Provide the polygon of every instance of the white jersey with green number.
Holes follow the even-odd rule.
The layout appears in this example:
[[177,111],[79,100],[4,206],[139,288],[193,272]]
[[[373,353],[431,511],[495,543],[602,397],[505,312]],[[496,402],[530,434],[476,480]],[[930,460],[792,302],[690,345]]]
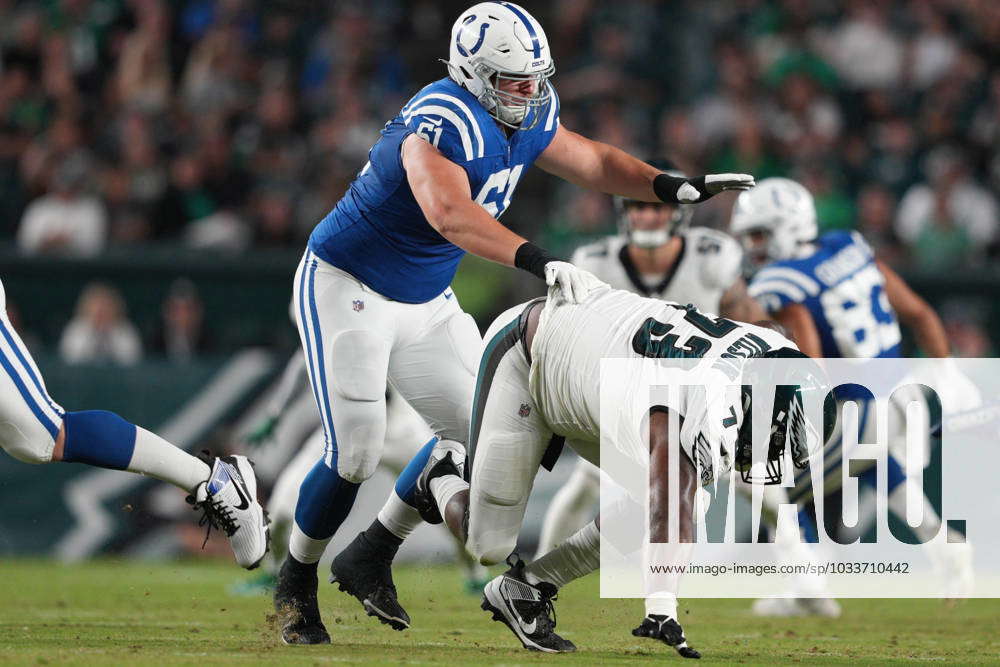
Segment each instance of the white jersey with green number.
[[[662,384],[665,380],[690,387],[668,401],[666,406],[685,418],[680,433],[681,447],[696,464],[704,482],[712,477],[713,467],[720,474],[728,470],[742,416],[739,388],[729,364],[719,363],[723,358],[751,358],[784,347],[795,348],[791,341],[772,330],[708,315],[690,307],[641,296],[622,290],[600,288],[579,304],[558,303],[551,297],[542,312],[531,349],[530,393],[549,426],[558,434],[595,449],[579,452],[588,460],[597,461],[603,415],[615,421],[603,424],[605,434],[612,437],[617,448],[631,456],[642,457],[649,449],[641,428],[650,408],[649,384]],[[601,410],[601,359],[632,359],[629,371],[604,380],[618,383],[602,393],[617,402]],[[689,369],[654,370],[650,364],[636,363],[649,359],[702,359]],[[713,384],[726,390],[711,391]]]
[[703,227],[691,227],[679,231],[682,242],[680,255],[671,270],[662,275],[644,276],[637,269],[628,253],[626,240],[621,236],[612,236],[578,248],[571,258],[572,263],[590,272],[614,288],[625,290],[641,295],[694,306],[705,313],[719,313],[721,297],[739,277],[743,251],[733,238],[721,232]]

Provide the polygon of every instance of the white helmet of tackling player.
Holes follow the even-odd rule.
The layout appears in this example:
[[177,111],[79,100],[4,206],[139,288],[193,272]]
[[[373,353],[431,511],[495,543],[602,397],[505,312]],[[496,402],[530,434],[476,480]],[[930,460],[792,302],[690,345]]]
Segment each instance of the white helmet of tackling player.
[[755,188],[740,194],[735,203],[730,224],[730,232],[740,240],[751,261],[758,265],[771,261],[786,259],[792,257],[800,246],[815,239],[818,232],[814,199],[807,189],[794,180],[776,177],[760,180]]
[[[786,448],[796,468],[805,468],[813,455],[824,450],[836,426],[838,414],[830,380],[820,365],[795,348],[783,347],[764,354],[764,358],[788,360],[787,364],[757,361],[752,372],[744,372],[742,379],[743,419],[739,428],[734,463],[745,483],[779,484],[783,481]],[[753,441],[753,395],[756,390],[764,394],[771,393],[772,398],[770,419],[759,411],[766,408],[769,401],[763,395],[757,413],[770,428],[759,429],[766,439],[754,452]],[[814,409],[808,415],[806,405]]]
[[[683,204],[671,204],[659,202],[645,202],[614,196],[615,209],[619,217],[619,230],[629,244],[640,248],[653,249],[665,245],[671,237],[690,224],[693,213],[691,205]],[[687,177],[668,160],[654,158],[647,163],[672,176],[685,178]]]
[[[553,92],[548,80],[555,71],[548,42],[541,25],[521,7],[511,2],[482,2],[468,9],[459,16],[452,29],[449,61],[445,61],[451,78],[471,92],[496,120],[511,128],[527,130],[535,126],[543,115],[542,110],[552,101]],[[512,86],[523,82],[533,82],[530,94],[511,92]],[[525,117],[534,112],[525,125]]]

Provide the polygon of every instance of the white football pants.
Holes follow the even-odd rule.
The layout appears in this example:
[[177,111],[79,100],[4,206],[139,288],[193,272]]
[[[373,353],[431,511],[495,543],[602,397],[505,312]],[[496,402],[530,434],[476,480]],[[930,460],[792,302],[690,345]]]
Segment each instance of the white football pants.
[[475,321],[462,311],[451,289],[424,304],[409,304],[390,300],[307,250],[296,272],[294,290],[297,323],[306,357],[310,381],[323,422],[325,437],[325,462],[346,480],[357,484],[371,477],[381,459],[386,428],[385,392],[387,380],[407,401],[439,437],[464,443],[467,439],[472,396],[482,343]]

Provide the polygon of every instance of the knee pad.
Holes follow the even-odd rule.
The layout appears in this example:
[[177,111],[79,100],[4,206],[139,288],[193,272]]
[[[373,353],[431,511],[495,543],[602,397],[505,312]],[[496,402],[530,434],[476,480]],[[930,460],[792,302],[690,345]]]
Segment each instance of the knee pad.
[[9,421],[1,421],[0,426],[0,444],[5,451],[19,461],[31,464],[39,464],[51,462],[52,453],[55,443],[50,434],[44,429],[40,427],[26,432],[16,423]]
[[350,330],[339,333],[333,341],[329,355],[331,361],[328,379],[333,389],[346,400],[371,402],[384,400],[390,347],[387,341],[369,331],[357,330]]
[[340,477],[354,484],[359,484],[370,478],[376,470],[381,458],[382,447],[380,443],[377,447],[351,447],[338,452],[337,463],[337,472]]
[[490,566],[503,563],[506,559],[516,548],[516,541],[510,541],[502,544],[478,545],[470,545],[469,548],[470,553],[479,564],[486,566]]

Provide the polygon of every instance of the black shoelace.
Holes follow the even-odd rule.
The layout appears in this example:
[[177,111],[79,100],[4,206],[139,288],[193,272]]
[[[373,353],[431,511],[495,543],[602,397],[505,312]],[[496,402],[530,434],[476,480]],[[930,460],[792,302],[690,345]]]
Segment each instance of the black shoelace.
[[541,599],[537,603],[533,603],[537,608],[535,614],[535,618],[541,620],[540,626],[547,631],[554,629],[557,624],[555,608],[553,603],[557,599],[557,590],[553,584],[546,582],[540,582],[536,587],[539,591]]
[[239,528],[231,509],[221,500],[209,494],[205,501],[199,504],[193,496],[188,496],[187,501],[194,506],[194,510],[202,509],[203,513],[198,523],[199,527],[207,526],[205,537],[202,547],[204,549],[211,534],[212,529],[222,530],[228,537],[232,537]]

